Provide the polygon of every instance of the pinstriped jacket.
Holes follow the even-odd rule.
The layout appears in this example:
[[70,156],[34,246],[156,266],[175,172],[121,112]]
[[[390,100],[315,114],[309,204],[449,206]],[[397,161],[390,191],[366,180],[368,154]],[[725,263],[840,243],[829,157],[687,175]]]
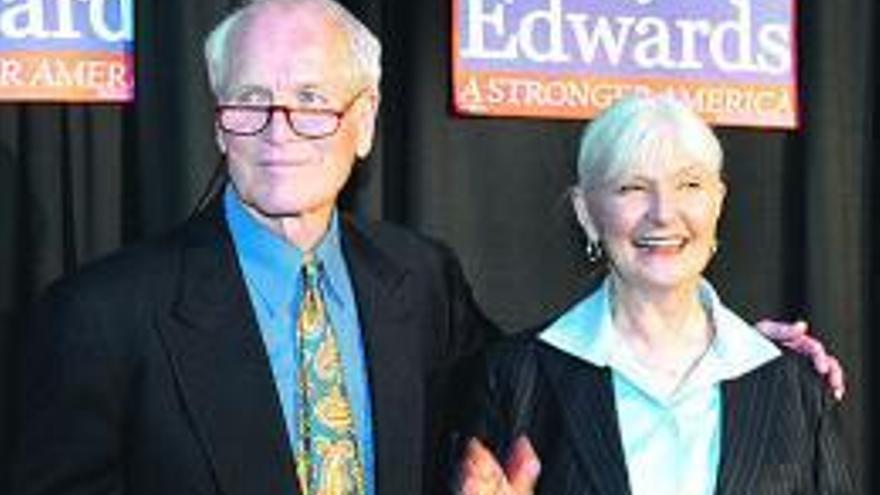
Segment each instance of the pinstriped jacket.
[[[527,434],[541,459],[542,471],[535,494],[560,495],[627,495],[631,493],[619,430],[610,369],[597,367],[560,351],[534,338],[535,333],[531,332],[500,344],[489,351],[485,359],[485,373],[473,396],[477,413],[466,434],[475,434],[487,441],[501,459],[512,441],[521,434]],[[837,407],[821,380],[802,357],[786,352],[782,356],[736,379],[722,383],[722,449],[716,491],[721,495],[857,494],[848,466],[840,433]]]

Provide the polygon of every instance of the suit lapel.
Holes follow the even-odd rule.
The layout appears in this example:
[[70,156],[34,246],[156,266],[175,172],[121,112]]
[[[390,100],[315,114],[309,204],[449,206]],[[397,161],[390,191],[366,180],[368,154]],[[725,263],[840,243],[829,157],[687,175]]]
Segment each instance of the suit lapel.
[[560,435],[560,439],[569,437],[586,478],[592,484],[590,493],[629,494],[629,482],[621,443],[609,368],[596,368],[570,356],[545,347],[541,355],[541,365],[548,375],[564,417],[564,426],[571,435]]
[[289,494],[297,493],[291,453],[280,404],[275,389],[270,367],[220,206],[216,205],[190,224],[180,261],[180,288],[172,316],[158,325],[187,410],[212,466],[222,493],[236,495],[260,493]]
[[365,345],[371,395],[375,457],[377,493],[421,493],[421,463],[423,458],[421,446],[424,430],[422,367],[419,332],[406,319],[410,310],[405,289],[406,271],[376,244],[371,237],[346,220],[343,224],[342,244],[354,288]]
[[731,494],[751,493],[763,462],[769,430],[779,406],[770,398],[778,397],[777,388],[781,386],[780,374],[765,372],[777,369],[771,366],[722,384],[723,403],[721,453],[719,473],[716,492],[720,495]]

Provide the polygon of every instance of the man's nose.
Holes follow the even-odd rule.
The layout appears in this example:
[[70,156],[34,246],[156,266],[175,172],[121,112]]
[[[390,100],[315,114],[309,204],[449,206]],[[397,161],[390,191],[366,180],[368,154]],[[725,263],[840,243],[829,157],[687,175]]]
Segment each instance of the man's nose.
[[274,107],[269,117],[269,121],[263,132],[264,139],[272,143],[281,143],[296,139],[296,135],[290,125],[284,110]]

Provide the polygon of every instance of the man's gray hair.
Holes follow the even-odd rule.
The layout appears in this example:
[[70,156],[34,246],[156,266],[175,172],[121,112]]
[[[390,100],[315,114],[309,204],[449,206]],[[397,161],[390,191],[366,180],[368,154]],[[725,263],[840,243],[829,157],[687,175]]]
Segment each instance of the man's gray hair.
[[333,0],[253,0],[229,15],[209,33],[204,44],[204,52],[210,86],[217,99],[222,98],[229,76],[231,42],[235,35],[234,31],[242,20],[267,5],[285,5],[290,6],[311,4],[323,8],[344,30],[349,40],[351,59],[354,63],[353,72],[354,79],[378,90],[381,74],[381,45],[377,37],[359,20],[345,8]]

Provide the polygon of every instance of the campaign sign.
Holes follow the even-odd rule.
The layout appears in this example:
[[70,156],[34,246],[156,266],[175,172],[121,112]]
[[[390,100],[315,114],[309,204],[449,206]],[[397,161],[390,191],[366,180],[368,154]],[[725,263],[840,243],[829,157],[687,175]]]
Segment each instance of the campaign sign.
[[453,0],[453,87],[455,111],[465,115],[512,116],[579,119],[592,117],[625,94],[669,93],[685,101],[712,124],[780,128],[798,127],[794,0]]
[[134,77],[133,0],[0,0],[0,100],[11,101],[119,102],[132,100],[134,96]]

